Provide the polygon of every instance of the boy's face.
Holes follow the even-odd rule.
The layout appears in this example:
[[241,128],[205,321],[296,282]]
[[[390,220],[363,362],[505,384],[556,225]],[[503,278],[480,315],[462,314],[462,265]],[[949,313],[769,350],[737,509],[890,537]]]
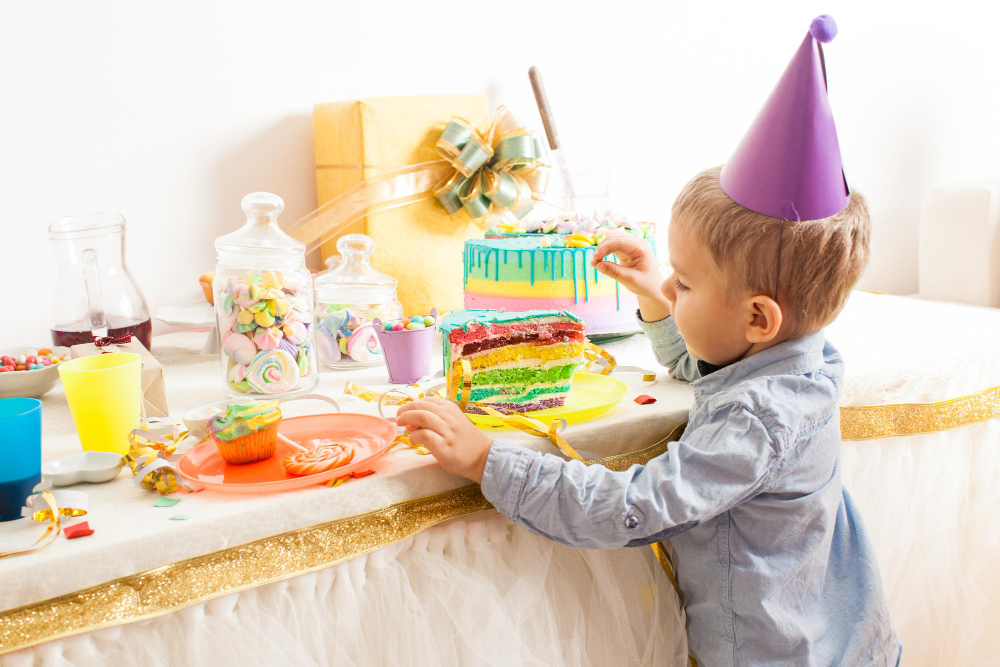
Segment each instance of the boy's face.
[[691,355],[710,364],[723,365],[737,360],[747,353],[751,345],[747,338],[748,315],[745,305],[734,299],[727,299],[723,277],[705,244],[682,223],[672,222],[668,228],[669,255],[673,272],[660,287],[671,306],[671,313]]

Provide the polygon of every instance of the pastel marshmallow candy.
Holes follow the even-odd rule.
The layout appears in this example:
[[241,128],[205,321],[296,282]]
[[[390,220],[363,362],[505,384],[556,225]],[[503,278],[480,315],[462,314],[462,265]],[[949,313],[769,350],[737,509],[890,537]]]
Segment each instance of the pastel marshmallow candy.
[[282,338],[282,333],[277,327],[272,326],[266,328],[262,327],[257,330],[254,335],[253,342],[258,350],[271,350],[277,348]]
[[347,342],[346,346],[343,348],[352,359],[359,362],[366,362],[371,360],[375,356],[381,353],[373,326],[368,323],[357,328],[351,335]]
[[238,333],[232,333],[224,341],[223,346],[228,356],[239,364],[245,365],[249,364],[256,354],[257,350],[255,343],[246,335]]
[[297,321],[285,323],[282,329],[285,338],[294,345],[301,345],[305,343],[308,338],[308,330],[305,324]]

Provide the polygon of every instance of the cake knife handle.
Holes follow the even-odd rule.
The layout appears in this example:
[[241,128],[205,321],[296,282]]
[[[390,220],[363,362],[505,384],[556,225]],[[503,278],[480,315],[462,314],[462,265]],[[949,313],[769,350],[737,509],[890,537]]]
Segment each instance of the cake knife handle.
[[558,135],[552,114],[545,91],[540,72],[537,67],[533,66],[529,68],[529,77],[545,131],[547,136],[550,149],[554,151],[559,149],[560,144]]

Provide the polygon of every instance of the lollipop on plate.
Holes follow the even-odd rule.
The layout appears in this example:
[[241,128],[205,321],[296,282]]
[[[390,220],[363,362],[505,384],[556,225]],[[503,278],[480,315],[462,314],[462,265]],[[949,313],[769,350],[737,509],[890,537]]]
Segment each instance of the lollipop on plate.
[[312,447],[288,456],[283,463],[288,474],[296,476],[305,476],[323,472],[346,465],[354,458],[354,446],[346,443],[341,443],[331,440],[315,440]]

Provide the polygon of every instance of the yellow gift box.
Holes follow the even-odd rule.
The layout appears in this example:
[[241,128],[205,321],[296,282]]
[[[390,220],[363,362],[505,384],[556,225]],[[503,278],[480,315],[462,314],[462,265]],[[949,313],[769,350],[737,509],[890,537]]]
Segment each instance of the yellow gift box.
[[[443,96],[388,97],[319,104],[314,106],[314,133],[318,202],[320,206],[362,182],[407,166],[441,159],[435,146],[450,118],[457,116],[477,127],[487,126],[488,104],[485,96],[456,95]],[[375,267],[398,280],[397,294],[406,314],[429,313],[432,307],[444,311],[463,308],[462,259],[465,239],[482,235],[482,230],[465,216],[450,216],[435,199],[430,198],[398,208],[373,213],[352,224],[340,234],[365,233],[377,242],[372,260]],[[335,237],[322,244],[323,258],[337,254]]]

